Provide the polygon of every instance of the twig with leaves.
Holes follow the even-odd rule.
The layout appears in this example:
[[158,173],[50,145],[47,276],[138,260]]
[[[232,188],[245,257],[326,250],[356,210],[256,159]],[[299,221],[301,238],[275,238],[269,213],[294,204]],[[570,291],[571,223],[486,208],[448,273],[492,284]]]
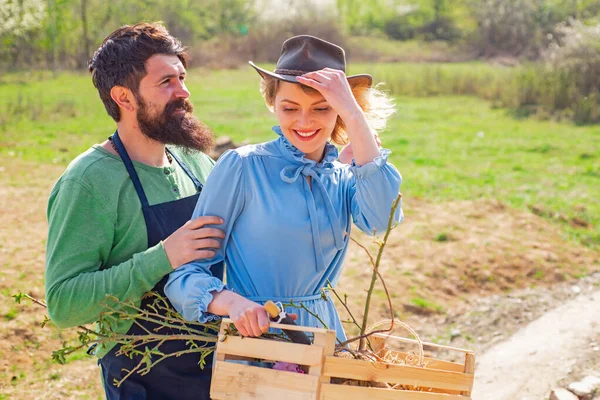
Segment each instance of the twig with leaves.
[[[96,331],[85,326],[77,326],[78,340],[76,345],[69,345],[64,342],[62,348],[52,352],[52,359],[59,364],[65,364],[67,356],[75,352],[94,345],[109,345],[116,344],[121,346],[116,354],[128,357],[139,357],[139,363],[120,380],[113,383],[118,387],[134,373],[145,375],[157,364],[170,357],[176,357],[184,354],[195,353],[199,355],[199,365],[202,369],[206,363],[206,357],[214,351],[220,325],[219,321],[203,323],[186,321],[179,313],[172,309],[164,297],[155,292],[147,292],[145,298],[154,298],[147,309],[141,309],[132,301],[122,301],[111,295],[107,296],[104,305],[105,311],[100,315]],[[145,330],[146,335],[135,335],[119,333],[114,330],[113,325],[116,320],[128,320]],[[189,348],[178,352],[165,354],[159,349],[163,344],[175,340],[185,340]],[[27,294],[19,293],[13,296],[16,302],[20,303],[23,297],[40,306],[47,308],[46,303]],[[157,327],[150,330],[144,327],[140,321],[152,322]],[[177,334],[163,332],[164,328],[170,328],[181,332]],[[41,327],[46,325],[49,320],[46,315]]]

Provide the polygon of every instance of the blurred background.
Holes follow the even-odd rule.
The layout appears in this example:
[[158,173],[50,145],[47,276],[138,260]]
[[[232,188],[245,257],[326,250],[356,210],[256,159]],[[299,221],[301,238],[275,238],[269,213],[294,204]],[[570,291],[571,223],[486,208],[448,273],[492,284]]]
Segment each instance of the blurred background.
[[[73,331],[38,326],[45,312],[28,304],[16,304],[11,295],[21,290],[42,299],[46,224],[45,209],[50,189],[72,158],[114,133],[114,122],[108,117],[87,72],[88,61],[105,36],[123,24],[159,20],[191,50],[192,59],[187,78],[197,116],[212,128],[217,136],[242,144],[274,139],[270,127],[277,122],[258,93],[259,77],[246,63],[250,60],[272,69],[285,39],[298,34],[312,34],[339,44],[346,50],[350,73],[370,73],[395,100],[397,112],[381,135],[384,146],[392,150],[391,162],[402,172],[405,222],[393,232],[382,261],[382,271],[391,290],[395,316],[408,322],[428,341],[473,349],[479,356],[493,346],[509,341],[515,332],[566,301],[596,290],[600,283],[600,5],[600,0],[336,0],[311,1],[269,0],[0,0],[0,301],[0,398],[83,399],[103,396],[96,362],[82,351],[71,356],[66,367],[51,363],[50,353],[76,336]],[[592,373],[600,375],[600,336],[585,337],[587,345],[572,349],[566,344],[556,359],[572,357],[578,359],[568,371],[556,368],[552,380],[559,386]],[[348,294],[348,305],[360,316],[370,268],[366,254],[353,244],[338,291]],[[379,285],[374,294],[373,321],[390,316],[384,290]],[[373,251],[371,240],[354,232],[354,237]]]
[[351,62],[463,62],[477,60],[493,60],[496,64],[508,66],[527,65],[502,76],[483,69],[477,74],[452,70],[460,79],[458,84],[449,84],[433,70],[433,76],[420,83],[407,84],[400,79],[384,75],[379,79],[390,81],[392,91],[399,94],[473,94],[517,109],[523,113],[546,113],[565,116],[580,124],[599,122],[597,91],[599,83],[598,56],[600,2],[592,0],[336,0],[309,1],[232,0],[178,1],[161,0],[143,1],[117,0],[108,2],[97,0],[0,0],[0,67],[3,71],[44,69],[55,72],[59,70],[84,70],[90,57],[106,35],[120,25],[143,20],[163,20],[171,32],[191,48],[194,66],[229,68],[244,64],[249,60],[272,62],[277,60],[282,40],[293,35],[307,32],[344,46]]

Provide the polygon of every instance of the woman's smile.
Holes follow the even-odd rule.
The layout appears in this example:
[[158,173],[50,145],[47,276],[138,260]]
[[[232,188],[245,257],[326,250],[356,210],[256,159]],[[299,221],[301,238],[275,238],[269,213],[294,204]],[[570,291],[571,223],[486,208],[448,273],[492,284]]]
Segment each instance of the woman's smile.
[[299,130],[293,129],[291,130],[295,133],[299,140],[304,141],[309,141],[313,139],[321,130],[322,129],[310,130]]

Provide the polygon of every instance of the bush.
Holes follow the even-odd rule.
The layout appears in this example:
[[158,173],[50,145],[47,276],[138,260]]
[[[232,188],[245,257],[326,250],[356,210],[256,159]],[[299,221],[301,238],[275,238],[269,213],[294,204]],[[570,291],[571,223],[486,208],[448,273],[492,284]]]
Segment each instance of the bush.
[[407,15],[402,15],[391,18],[384,23],[384,31],[387,36],[392,39],[397,40],[409,40],[414,38],[417,32],[418,27],[410,24],[410,17]]
[[197,44],[191,49],[193,65],[220,68],[231,68],[246,64],[249,60],[265,63],[275,63],[279,58],[283,42],[292,36],[304,34],[312,35],[334,43],[346,49],[347,37],[342,33],[337,20],[332,16],[319,14],[317,9],[307,7],[299,14],[295,14],[276,19],[262,20],[257,20],[250,26],[246,35],[223,35]]
[[600,92],[600,24],[593,26],[587,26],[577,21],[572,21],[568,24],[561,24],[557,29],[557,39],[552,43],[544,54],[544,58],[553,70],[567,74],[572,84],[577,88],[580,95],[585,96],[595,93]]
[[523,67],[518,71],[513,83],[517,92],[511,96],[504,96],[504,104],[522,111],[535,109],[538,114],[570,118],[577,124],[600,123],[600,25],[588,26],[576,21],[572,21],[568,24],[562,24],[556,28],[556,35],[554,41],[543,54],[543,62],[527,67]]
[[555,24],[561,21],[562,17],[557,14],[549,4],[549,0],[476,0],[478,5],[472,7],[477,24],[477,36],[471,40],[481,56],[490,57],[502,55],[508,55],[533,59],[538,57],[541,52],[548,44],[548,37],[553,33]]
[[437,13],[433,10],[423,8],[414,6],[416,7],[406,7],[400,12],[393,14],[385,20],[383,28],[384,33],[390,38],[396,40],[408,40],[416,38],[422,39],[428,41],[453,41],[457,39],[461,36],[461,32],[457,27],[454,19],[450,16]]
[[455,41],[461,37],[461,32],[457,27],[453,19],[449,17],[443,16],[438,18],[430,23],[425,25],[419,29],[419,32],[423,38],[427,41],[441,40],[442,41]]
[[293,36],[304,34],[312,35],[331,42],[343,47],[346,45],[346,38],[339,27],[338,22],[334,17],[325,15],[321,16],[312,13],[308,13],[303,15],[294,15],[290,17],[273,21],[265,21],[250,29],[247,40],[247,45],[253,60],[265,62],[275,62],[279,59],[282,44],[285,40]]

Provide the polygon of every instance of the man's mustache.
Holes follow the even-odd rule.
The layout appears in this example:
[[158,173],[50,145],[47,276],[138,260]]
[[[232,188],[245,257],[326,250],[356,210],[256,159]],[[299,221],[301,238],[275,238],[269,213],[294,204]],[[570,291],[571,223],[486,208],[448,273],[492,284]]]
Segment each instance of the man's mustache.
[[188,114],[193,112],[193,106],[191,102],[187,99],[177,99],[179,100],[174,100],[168,103],[167,104],[165,108],[164,114],[168,116],[172,115],[176,110],[181,109],[185,110]]

